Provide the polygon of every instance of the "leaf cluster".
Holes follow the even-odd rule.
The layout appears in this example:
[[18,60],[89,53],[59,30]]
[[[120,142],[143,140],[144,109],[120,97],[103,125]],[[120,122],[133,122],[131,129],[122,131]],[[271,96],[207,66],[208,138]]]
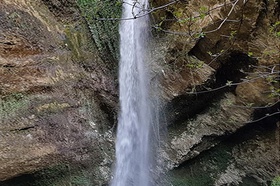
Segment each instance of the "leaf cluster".
[[93,39],[102,58],[106,61],[114,62],[118,60],[119,56],[118,42],[119,40],[118,27],[119,23],[116,21],[98,21],[99,18],[120,17],[122,8],[122,2],[118,0],[77,0],[78,4],[83,15],[87,22],[89,29],[91,32]]

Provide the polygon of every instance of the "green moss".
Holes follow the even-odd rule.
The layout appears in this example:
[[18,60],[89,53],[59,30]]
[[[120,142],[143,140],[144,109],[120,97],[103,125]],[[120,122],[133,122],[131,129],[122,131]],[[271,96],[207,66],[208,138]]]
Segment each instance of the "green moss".
[[230,164],[232,157],[230,152],[228,151],[232,150],[228,147],[224,145],[222,145],[218,148],[214,150],[216,151],[210,151],[209,154],[209,159],[206,161],[211,161],[212,167],[217,171],[221,172],[225,171]]
[[85,176],[83,175],[78,175],[80,176],[75,176],[71,178],[71,183],[72,185],[81,186],[90,186],[91,184],[90,180]]
[[192,161],[176,169],[171,172],[172,177],[171,181],[174,186],[196,186],[213,185],[214,182],[211,176],[211,170],[207,169],[207,171],[203,161],[199,160],[201,161]]
[[207,174],[203,175],[202,174],[196,177],[191,177],[187,176],[186,178],[176,178],[176,177],[172,179],[172,185],[175,186],[200,186],[209,185],[213,185],[213,181],[209,176],[205,175]]
[[17,94],[12,94],[6,97],[2,98],[0,96],[0,117],[3,121],[4,120],[12,118],[26,110],[28,110],[27,109],[29,105],[29,101],[26,96],[20,93],[15,93]]
[[52,185],[54,186],[58,185],[62,182],[64,178],[69,176],[70,174],[70,170],[68,165],[62,164],[61,165],[57,165],[46,169],[44,169],[30,176],[31,178],[29,183],[28,181],[24,184],[28,184],[32,185],[32,184],[40,186],[48,186]]
[[1,186],[70,186],[68,185],[75,186],[90,186],[94,185],[91,182],[90,177],[81,170],[76,168],[74,168],[67,164],[59,164],[39,171],[32,174],[23,175],[19,177],[9,180],[0,183]]
[[119,51],[118,47],[119,39],[118,29],[119,21],[114,21],[106,20],[102,21],[97,19],[104,18],[121,18],[121,4],[119,0],[78,0],[78,4],[81,10],[81,11],[87,22],[93,38],[101,56],[104,60],[114,62],[118,60],[119,56]]
[[58,184],[55,184],[61,181],[63,177],[67,176],[69,174],[68,167],[67,165],[57,165],[52,167],[33,173],[35,174],[28,174],[17,177],[10,180],[4,181],[5,182],[0,182],[0,185],[5,186],[51,186],[58,186]]

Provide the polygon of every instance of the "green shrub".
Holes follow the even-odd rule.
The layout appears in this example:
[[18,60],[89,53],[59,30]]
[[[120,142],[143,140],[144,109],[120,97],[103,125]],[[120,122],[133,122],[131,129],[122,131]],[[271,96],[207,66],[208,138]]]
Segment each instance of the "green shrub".
[[278,176],[276,177],[272,180],[271,186],[280,186],[280,176]]
[[78,4],[80,8],[82,13],[86,20],[89,28],[98,50],[103,60],[114,62],[119,60],[119,37],[118,30],[119,20],[99,20],[106,18],[121,18],[121,11],[122,3],[118,0],[78,0]]

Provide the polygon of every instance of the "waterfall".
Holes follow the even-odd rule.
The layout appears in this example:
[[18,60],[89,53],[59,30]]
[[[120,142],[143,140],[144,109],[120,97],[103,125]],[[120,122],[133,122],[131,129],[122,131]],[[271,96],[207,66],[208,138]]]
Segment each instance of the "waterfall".
[[[148,56],[147,46],[149,20],[149,16],[145,15],[148,8],[148,0],[126,0],[123,4],[123,11],[122,20],[120,26],[120,69],[119,73],[120,101],[121,111],[119,116],[116,146],[116,164],[114,176],[111,186],[147,186],[152,185],[152,175],[150,170],[153,165],[153,157],[152,153],[153,141],[151,133],[152,123],[152,112],[149,94],[149,90],[150,80],[147,68]],[[136,17],[136,19],[126,19]]]

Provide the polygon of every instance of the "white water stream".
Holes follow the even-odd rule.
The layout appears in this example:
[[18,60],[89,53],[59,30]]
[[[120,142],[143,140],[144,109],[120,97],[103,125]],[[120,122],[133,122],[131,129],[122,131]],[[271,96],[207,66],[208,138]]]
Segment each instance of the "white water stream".
[[121,111],[119,117],[116,146],[116,166],[114,176],[111,185],[114,186],[149,186],[153,184],[151,170],[153,163],[152,155],[153,151],[151,132],[152,119],[150,98],[148,94],[150,89],[149,74],[147,68],[147,63],[149,59],[147,50],[148,48],[147,42],[148,36],[149,16],[144,14],[148,7],[148,0],[127,0],[123,4],[123,19],[137,17],[141,17],[130,20],[122,20],[120,27],[120,69],[119,74],[120,96]]

